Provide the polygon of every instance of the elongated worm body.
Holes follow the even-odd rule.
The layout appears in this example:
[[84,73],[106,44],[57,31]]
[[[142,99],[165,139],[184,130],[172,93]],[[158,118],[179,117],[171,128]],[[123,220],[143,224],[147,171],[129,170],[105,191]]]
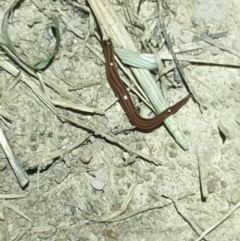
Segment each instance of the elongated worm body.
[[189,95],[174,105],[168,108],[153,118],[148,119],[141,116],[139,114],[133,103],[125,85],[120,78],[119,74],[116,68],[116,64],[114,58],[114,53],[112,44],[110,40],[105,40],[107,41],[103,41],[103,50],[106,62],[106,73],[108,81],[111,87],[118,99],[123,109],[126,113],[132,124],[138,128],[142,130],[149,131],[161,125],[164,120],[168,117],[173,114],[177,111],[189,100],[190,96]]

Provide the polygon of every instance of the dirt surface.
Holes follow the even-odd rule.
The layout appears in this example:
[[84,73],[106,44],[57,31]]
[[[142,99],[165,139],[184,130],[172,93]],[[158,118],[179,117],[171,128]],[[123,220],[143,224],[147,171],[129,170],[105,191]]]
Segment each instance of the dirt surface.
[[[84,1],[68,1],[26,0],[16,7],[9,21],[9,35],[21,59],[32,66],[54,49],[55,39],[52,30],[51,14],[55,15],[60,24],[61,40],[59,50],[49,67],[39,73],[41,80],[31,77],[30,81],[34,86],[30,86],[23,80],[15,80],[13,74],[2,66],[0,70],[1,113],[1,126],[15,154],[29,177],[29,183],[25,188],[21,187],[3,151],[0,152],[0,240],[6,241],[13,240],[36,241],[45,240],[64,241],[111,240],[183,240],[187,241],[196,240],[205,231],[213,226],[237,205],[240,199],[240,145],[239,141],[240,129],[240,80],[238,67],[240,63],[240,22],[238,1],[175,1],[167,0],[163,1],[162,16],[172,43],[180,49],[195,44],[193,37],[202,35],[197,42],[199,49],[184,53],[185,60],[201,58],[203,62],[191,61],[184,69],[190,84],[202,106],[203,113],[192,99],[173,116],[189,143],[189,149],[185,151],[175,141],[164,125],[147,134],[133,128],[118,102],[114,102],[115,97],[107,81],[101,44],[94,33],[97,29],[96,19],[90,17],[88,4]],[[157,2],[147,0],[142,3],[138,17],[136,13],[139,1],[111,0],[116,12],[122,19],[140,51],[144,52],[141,41],[149,42],[159,41],[160,31],[150,31],[152,24],[157,21]],[[210,233],[206,235],[205,240],[240,241],[240,210],[237,209]],[[169,72],[164,80],[170,105],[187,95],[187,90],[181,82],[175,82],[173,72]],[[0,61],[4,61],[29,76],[2,50],[0,51]],[[0,1],[0,18],[1,22],[12,1]],[[156,165],[135,154],[135,150],[159,161],[163,165]],[[154,115],[145,105],[139,105],[144,116],[153,117]],[[86,106],[98,113],[90,113],[76,109],[80,105]],[[52,109],[45,103],[36,90],[40,91],[52,105]],[[57,117],[55,109],[59,115],[74,120],[75,124]],[[80,126],[76,122],[91,125],[92,131]],[[118,141],[124,143],[132,152],[122,148]],[[134,17],[135,25],[130,21],[127,12]],[[139,99],[132,94],[135,104],[139,103]],[[165,67],[173,64],[169,61],[164,61]],[[108,136],[114,136],[112,141]],[[104,139],[103,134],[109,135]]]

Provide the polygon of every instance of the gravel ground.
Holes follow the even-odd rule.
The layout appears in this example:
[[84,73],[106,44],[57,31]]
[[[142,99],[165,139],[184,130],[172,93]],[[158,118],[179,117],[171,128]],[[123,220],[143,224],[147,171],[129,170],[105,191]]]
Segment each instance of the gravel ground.
[[[178,47],[181,53],[177,56],[179,60],[189,61],[184,69],[189,85],[194,92],[202,107],[202,113],[197,103],[191,99],[173,116],[181,132],[188,142],[188,149],[184,150],[174,139],[164,125],[148,133],[142,132],[133,128],[116,99],[107,81],[101,44],[93,31],[98,31],[96,20],[89,12],[90,6],[84,0],[72,1],[24,0],[15,7],[8,24],[8,34],[20,59],[31,66],[54,51],[55,41],[51,17],[52,13],[58,19],[61,36],[61,41],[57,54],[47,68],[38,72],[39,79],[23,70],[2,48],[0,52],[0,73],[1,127],[15,155],[28,176],[29,182],[25,187],[21,187],[3,150],[0,151],[0,240],[40,241],[45,240],[63,241],[112,240],[148,240],[193,241],[198,239],[204,231],[213,231],[206,233],[205,240],[240,241],[240,212],[237,208],[240,200],[240,140],[240,80],[238,66],[240,66],[240,28],[239,1],[185,1],[162,0],[162,17],[174,48]],[[150,51],[141,43],[157,43],[157,48],[163,46],[159,56],[168,50],[160,37],[160,30],[153,31],[152,27],[158,21],[157,1],[143,0],[139,14],[136,14],[139,1],[110,0],[112,5],[126,27],[141,52]],[[177,71],[171,71],[161,79],[161,86],[165,86],[170,106],[188,94],[186,88],[177,75]],[[12,1],[0,1],[0,17],[1,23]],[[146,105],[140,104],[141,114],[149,118],[155,116]],[[172,62],[163,58],[165,67],[173,66]],[[140,99],[131,92],[135,104],[140,103]],[[185,48],[192,48],[197,44],[198,48],[184,53]],[[21,70],[20,78],[13,77]],[[129,79],[119,70],[123,79]],[[218,222],[225,217],[224,221],[217,227]],[[152,160],[156,160],[160,165],[153,164]],[[11,71],[5,66],[11,66]]]

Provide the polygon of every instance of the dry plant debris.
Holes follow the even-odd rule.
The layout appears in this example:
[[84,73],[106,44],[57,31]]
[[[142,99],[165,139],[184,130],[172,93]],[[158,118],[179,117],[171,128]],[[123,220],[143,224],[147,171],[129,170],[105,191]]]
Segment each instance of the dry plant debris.
[[[0,240],[11,241],[54,240],[58,241],[73,240],[192,240],[238,240],[240,235],[239,222],[239,183],[240,129],[239,32],[238,5],[234,2],[217,2],[204,0],[199,2],[180,1],[144,1],[90,0],[86,1],[9,0],[0,2],[1,33],[0,38],[0,122],[0,158]],[[189,88],[201,106],[202,114],[197,104],[191,101],[163,126],[149,133],[143,133],[133,128],[120,106],[107,82],[100,36],[113,40],[116,60],[121,77],[128,88],[135,103],[146,117],[152,116],[187,94],[187,89],[176,67],[182,69]],[[40,64],[37,69],[33,67],[39,60]],[[168,105],[164,99],[171,100]]]

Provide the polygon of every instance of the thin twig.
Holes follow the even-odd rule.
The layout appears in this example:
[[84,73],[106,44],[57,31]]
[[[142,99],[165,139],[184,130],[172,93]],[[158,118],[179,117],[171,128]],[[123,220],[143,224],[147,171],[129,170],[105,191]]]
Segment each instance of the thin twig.
[[226,220],[234,211],[240,207],[240,200],[235,207],[231,210],[224,216],[215,224],[204,232],[202,233],[200,237],[195,240],[195,241],[199,241],[201,240],[214,229]]
[[88,215],[83,214],[83,216],[87,219],[91,221],[100,223],[107,222],[111,221],[111,220],[115,219],[120,216],[120,215],[126,211],[128,205],[132,199],[133,194],[137,185],[138,185],[143,182],[141,181],[137,182],[131,187],[131,188],[128,193],[119,210],[118,210],[107,217],[105,218],[96,219],[86,216]]
[[204,160],[207,159],[207,153],[206,155],[207,150],[202,148],[202,143],[201,144],[200,143],[201,147],[200,146],[197,150],[197,154],[198,166],[199,172],[200,186],[202,197],[205,201],[207,199],[208,195],[207,185],[206,183],[207,177],[206,179],[207,174],[206,173],[206,169],[204,163],[208,160]]
[[166,43],[166,45],[172,56],[174,62],[181,78],[185,86],[188,91],[192,96],[195,102],[199,105],[201,111],[201,105],[199,101],[197,101],[195,92],[194,91],[191,87],[187,78],[173,50],[173,48],[169,37],[166,31],[166,28],[164,23],[161,19],[160,10],[161,3],[160,5],[160,0],[158,0],[159,21],[159,26],[160,24],[161,31]]
[[235,51],[227,46],[226,46],[222,44],[218,43],[206,35],[201,35],[199,36],[198,37],[198,38],[216,47],[217,47],[222,50],[232,54],[237,57],[240,58],[240,53],[237,51]]
[[193,216],[189,214],[185,207],[178,203],[176,199],[175,198],[164,195],[161,195],[164,197],[172,200],[177,211],[182,217],[192,228],[195,232],[199,235],[204,228],[197,222]]
[[29,221],[32,221],[30,218],[17,208],[10,203],[5,200],[2,200],[2,204],[6,207],[7,207],[12,210],[15,211],[15,212]]
[[[126,215],[118,218],[117,219],[113,219],[108,221],[105,221],[106,223],[109,222],[109,223],[112,222],[116,222],[128,219],[139,214],[141,214],[148,211],[152,210],[159,209],[166,207],[172,204],[173,202],[171,201],[165,204],[157,205],[145,208],[143,208],[139,210]],[[182,197],[177,198],[177,200],[179,200],[191,195],[192,195],[196,194],[191,192],[186,194],[181,196]]]
[[75,125],[75,126],[79,126],[89,131],[93,132],[96,136],[98,135],[107,140],[110,142],[114,143],[122,148],[122,149],[126,150],[131,153],[135,154],[145,160],[156,165],[163,165],[163,162],[151,156],[145,154],[131,147],[130,145],[125,143],[118,139],[114,136],[110,134],[105,133],[102,131],[98,130],[92,126],[92,125],[85,122],[79,120],[75,120],[74,116],[68,115],[68,117],[59,114],[58,117],[62,119],[64,122],[64,120]]
[[0,128],[0,143],[6,155],[13,170],[21,186],[22,187],[26,186],[29,181],[27,174],[21,166],[20,167],[19,161],[15,155],[6,137],[5,136],[3,131],[1,127]]

